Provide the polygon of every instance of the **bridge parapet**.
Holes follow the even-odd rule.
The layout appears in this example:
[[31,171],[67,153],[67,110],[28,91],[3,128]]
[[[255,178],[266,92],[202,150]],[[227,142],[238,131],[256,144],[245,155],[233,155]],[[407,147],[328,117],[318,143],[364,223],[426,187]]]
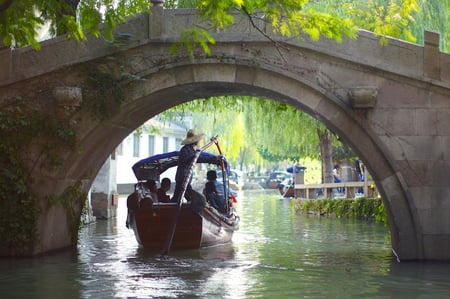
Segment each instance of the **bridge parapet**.
[[[380,37],[367,30],[360,30],[357,39],[344,38],[343,43],[338,43],[331,39],[323,38],[317,41],[310,40],[307,36],[297,37],[284,37],[278,34],[274,34],[272,27],[261,18],[252,23],[247,17],[240,14],[234,14],[235,23],[227,28],[226,31],[213,31],[210,25],[199,19],[194,9],[167,9],[161,12],[163,21],[160,39],[166,41],[179,42],[180,33],[189,28],[201,27],[209,30],[217,42],[242,42],[242,44],[263,42],[268,43],[272,42],[281,48],[297,47],[316,52],[359,65],[431,83],[448,88],[450,83],[450,55],[439,51],[439,34],[432,32],[425,31],[425,46],[414,44],[394,38],[388,38],[388,45],[381,45],[379,41]],[[272,41],[265,37],[262,33],[268,36]]]
[[[36,51],[29,47],[17,49],[0,48],[0,87],[18,81],[27,79],[68,66],[102,57],[150,43],[171,43],[180,41],[180,33],[189,28],[201,27],[210,30],[217,42],[240,42],[244,45],[248,43],[272,43],[255,28],[248,18],[239,14],[235,14],[235,24],[229,27],[226,31],[212,32],[212,27],[199,18],[195,9],[164,9],[160,6],[153,6],[151,15],[143,14],[138,16],[119,26],[115,32],[116,39],[113,43],[92,37],[81,43],[66,40],[63,36],[57,37],[43,42],[41,51]],[[273,33],[272,29],[262,19],[255,24],[275,42],[280,43],[280,48],[299,47],[309,51],[314,51],[322,55],[326,55],[376,69],[422,80],[428,80],[435,84],[447,86],[450,82],[450,75],[448,71],[450,64],[450,55],[438,51],[439,37],[436,33],[425,33],[425,47],[390,38],[387,46],[380,45],[379,38],[369,31],[360,30],[358,39],[351,39],[345,38],[342,43],[337,43],[333,40],[322,38],[318,41],[312,41],[306,37],[299,38],[295,37],[286,38]]]

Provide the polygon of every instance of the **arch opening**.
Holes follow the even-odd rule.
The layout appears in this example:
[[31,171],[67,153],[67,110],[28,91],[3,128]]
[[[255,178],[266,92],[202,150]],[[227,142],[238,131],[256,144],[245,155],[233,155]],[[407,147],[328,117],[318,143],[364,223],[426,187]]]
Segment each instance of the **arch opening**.
[[[369,127],[362,122],[345,103],[335,95],[315,85],[311,86],[301,81],[266,70],[235,67],[228,66],[219,73],[215,72],[211,73],[211,65],[194,65],[171,68],[148,75],[143,83],[136,84],[127,95],[127,102],[118,114],[108,122],[114,129],[107,132],[102,128],[98,128],[98,132],[93,133],[90,137],[96,139],[99,135],[108,136],[115,134],[113,139],[105,137],[112,141],[95,156],[104,158],[99,160],[104,161],[119,143],[124,138],[146,121],[159,113],[184,102],[199,98],[230,95],[239,96],[248,96],[271,99],[284,103],[309,114],[323,123],[343,139],[365,163],[369,169],[379,190],[388,213],[393,251],[402,258],[411,255],[411,249],[404,250],[403,246],[412,246],[419,251],[414,222],[410,210],[403,187],[390,161],[389,152],[380,147]],[[196,74],[188,80],[185,76],[181,82],[172,79],[181,73]],[[251,76],[251,80],[241,80],[243,76],[244,71],[246,79]],[[82,173],[81,169],[73,169],[74,173]],[[402,235],[407,233],[411,234],[406,238]],[[92,153],[92,148],[86,151]],[[397,218],[398,213],[403,215]],[[403,243],[404,238],[408,244]],[[92,143],[87,140],[86,144]]]
[[[160,113],[181,103],[195,99],[226,95],[245,96],[272,99],[286,104],[309,114],[320,121],[343,139],[366,164],[383,198],[390,219],[391,237],[393,248],[402,259],[423,259],[423,244],[420,220],[416,214],[413,202],[403,179],[389,150],[375,131],[367,115],[370,111],[363,111],[353,108],[348,97],[349,85],[345,85],[336,78],[326,73],[331,67],[342,66],[340,62],[334,59],[327,63],[321,61],[322,56],[304,51],[302,59],[308,66],[285,67],[272,60],[245,54],[245,49],[239,49],[243,53],[225,61],[222,56],[216,53],[214,57],[200,57],[194,62],[186,58],[170,59],[160,67],[153,67],[143,63],[135,73],[139,80],[129,80],[118,76],[116,82],[123,86],[125,100],[120,108],[115,110],[111,117],[101,122],[93,120],[86,109],[76,107],[69,119],[77,121],[76,133],[79,137],[79,147],[83,150],[65,154],[63,166],[51,173],[42,173],[37,169],[32,171],[45,183],[45,194],[38,189],[40,195],[61,194],[62,190],[75,182],[81,181],[86,192],[92,184],[93,179],[105,160],[122,140],[147,120]],[[77,66],[61,71],[58,78],[53,74],[48,75],[48,91],[61,84],[83,86],[86,75]],[[88,63],[98,65],[101,70],[118,70],[119,59],[101,59]],[[44,231],[51,226],[50,215],[42,215],[38,230]],[[142,55],[144,48],[140,48],[121,55],[148,57],[155,49],[148,49],[149,53]],[[355,76],[365,71],[352,65],[347,71],[346,76],[353,72]],[[231,50],[228,46],[223,49],[214,49],[226,53]],[[34,86],[43,78],[33,79]],[[376,77],[364,74],[368,80]],[[44,240],[40,243],[52,243],[52,240]],[[61,232],[59,239],[65,238]],[[60,242],[55,242],[67,244],[67,240]],[[47,239],[58,239],[51,236]]]

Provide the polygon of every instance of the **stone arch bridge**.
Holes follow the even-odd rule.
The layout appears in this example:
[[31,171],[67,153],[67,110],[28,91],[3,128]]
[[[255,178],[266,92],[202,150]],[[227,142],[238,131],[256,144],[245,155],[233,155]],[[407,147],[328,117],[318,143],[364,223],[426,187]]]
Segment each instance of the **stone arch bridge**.
[[[450,55],[438,52],[439,35],[426,32],[425,47],[390,39],[387,46],[381,46],[377,37],[369,32],[361,32],[357,40],[345,40],[341,45],[324,38],[317,42],[271,35],[277,45],[258,33],[244,17],[227,31],[213,33],[217,43],[211,47],[212,53],[208,56],[198,49],[193,60],[183,50],[175,55],[169,54],[172,43],[180,41],[181,30],[199,22],[193,10],[164,10],[160,7],[154,7],[151,15],[142,15],[117,29],[115,44],[98,39],[90,39],[83,43],[69,42],[61,38],[44,41],[41,50],[0,48],[0,109],[13,99],[20,99],[34,109],[54,115],[69,122],[78,137],[77,150],[62,151],[61,166],[49,169],[43,166],[45,141],[37,140],[28,148],[22,150],[33,179],[32,189],[39,197],[40,212],[36,226],[39,237],[33,242],[31,254],[42,253],[72,245],[77,242],[64,207],[48,204],[49,196],[61,196],[67,188],[79,182],[85,192],[89,189],[102,164],[123,138],[150,118],[165,110],[188,100],[220,95],[241,95],[275,99],[305,111],[320,120],[341,137],[363,160],[371,172],[388,211],[393,251],[403,260],[450,260]],[[99,101],[113,101],[119,92],[123,94],[124,101],[120,107],[109,109],[109,117],[101,120],[92,116],[89,104],[93,97]],[[86,86],[93,71],[105,80],[96,82],[98,89]],[[2,248],[3,254],[12,255],[15,248]],[[76,204],[72,207],[79,216],[81,209]]]

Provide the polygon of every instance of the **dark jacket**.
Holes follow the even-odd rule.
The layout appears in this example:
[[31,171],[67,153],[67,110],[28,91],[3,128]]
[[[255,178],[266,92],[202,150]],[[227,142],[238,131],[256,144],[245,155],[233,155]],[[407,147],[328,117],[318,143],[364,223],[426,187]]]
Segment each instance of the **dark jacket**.
[[190,167],[194,158],[196,154],[196,152],[192,145],[184,145],[181,149],[179,154],[179,158],[177,171],[176,173],[175,180],[178,184],[182,183],[189,173]]
[[161,202],[166,203],[170,202],[170,196],[166,194],[166,191],[160,188],[159,188],[157,192],[158,201]]

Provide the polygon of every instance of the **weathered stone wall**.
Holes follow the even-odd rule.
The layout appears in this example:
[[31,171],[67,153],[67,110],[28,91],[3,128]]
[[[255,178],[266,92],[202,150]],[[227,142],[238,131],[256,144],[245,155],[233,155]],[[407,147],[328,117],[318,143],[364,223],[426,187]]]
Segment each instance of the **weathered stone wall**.
[[[36,169],[33,174],[40,180],[43,194],[59,194],[68,184],[82,180],[86,189],[90,188],[94,176],[112,151],[122,139],[148,119],[164,110],[188,100],[219,95],[244,95],[271,98],[291,105],[316,117],[336,133],[358,153],[373,176],[385,203],[389,216],[393,248],[401,259],[450,259],[450,183],[446,177],[450,170],[450,84],[448,72],[449,55],[436,51],[434,36],[429,37],[425,48],[391,39],[388,46],[380,46],[377,37],[368,32],[362,32],[357,40],[345,40],[341,45],[326,39],[315,42],[272,36],[281,44],[277,47],[255,31],[245,17],[227,32],[214,33],[217,43],[211,47],[212,55],[207,57],[200,49],[196,50],[194,62],[182,49],[175,57],[168,54],[171,43],[177,41],[180,30],[198,21],[191,10],[162,10],[154,10],[152,17],[142,16],[117,30],[118,34],[127,32],[122,47],[117,48],[100,40],[92,39],[82,44],[67,42],[59,38],[46,42],[40,52],[24,49],[14,50],[1,65],[11,65],[11,70],[0,68],[0,100],[25,94],[35,101],[50,101],[41,94],[52,94],[55,88],[65,86],[83,88],[85,74],[80,69],[85,63],[106,70],[125,86],[126,101],[109,120],[101,122],[93,120],[83,105],[74,105],[66,117],[73,121],[79,138],[80,152],[66,153],[63,167],[52,173],[42,173]],[[52,220],[56,212],[51,210],[41,216],[42,251],[58,248],[71,242],[65,236],[64,227],[52,229]],[[108,210],[108,191],[98,193],[103,210]],[[122,71],[143,79],[133,82],[119,76]]]

